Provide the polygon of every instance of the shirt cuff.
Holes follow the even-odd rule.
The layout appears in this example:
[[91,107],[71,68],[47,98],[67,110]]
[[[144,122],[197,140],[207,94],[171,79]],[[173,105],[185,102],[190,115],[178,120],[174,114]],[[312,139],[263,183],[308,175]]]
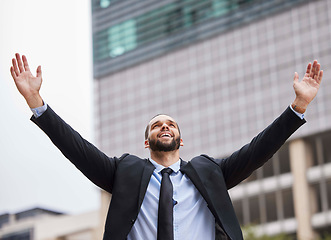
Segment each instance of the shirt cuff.
[[304,114],[300,113],[296,111],[292,108],[292,104],[290,104],[291,111],[292,110],[300,119],[304,119]]
[[32,111],[35,118],[37,118],[41,116],[47,109],[47,104],[44,102],[43,101],[44,105],[43,106],[35,108],[31,108],[31,112]]

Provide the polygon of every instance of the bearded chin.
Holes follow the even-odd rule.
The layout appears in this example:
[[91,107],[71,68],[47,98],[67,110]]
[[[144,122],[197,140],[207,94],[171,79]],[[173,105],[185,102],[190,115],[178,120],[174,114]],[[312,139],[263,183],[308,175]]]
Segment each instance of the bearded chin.
[[149,146],[153,152],[154,151],[167,152],[173,151],[179,149],[180,145],[180,137],[179,137],[175,139],[174,139],[169,143],[162,143],[161,141],[157,140],[152,140],[148,139],[149,141]]

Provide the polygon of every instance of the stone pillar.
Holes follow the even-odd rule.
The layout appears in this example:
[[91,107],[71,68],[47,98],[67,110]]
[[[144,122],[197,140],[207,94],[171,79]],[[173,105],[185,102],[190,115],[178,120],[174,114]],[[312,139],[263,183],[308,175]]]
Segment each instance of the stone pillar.
[[309,186],[307,179],[307,172],[308,168],[312,165],[312,152],[310,146],[301,139],[297,139],[299,140],[292,141],[289,146],[291,170],[293,175],[293,194],[295,213],[298,225],[297,228],[297,239],[302,240],[312,240],[316,239],[316,234],[313,229],[311,223],[311,218],[313,214],[313,210],[316,211],[314,206],[310,203],[316,202],[316,199],[313,202],[311,197],[316,198]]
[[101,199],[100,210],[99,224],[96,235],[97,235],[97,238],[95,239],[102,239],[104,231],[106,217],[108,212],[109,205],[111,198],[111,194],[103,190],[101,190]]

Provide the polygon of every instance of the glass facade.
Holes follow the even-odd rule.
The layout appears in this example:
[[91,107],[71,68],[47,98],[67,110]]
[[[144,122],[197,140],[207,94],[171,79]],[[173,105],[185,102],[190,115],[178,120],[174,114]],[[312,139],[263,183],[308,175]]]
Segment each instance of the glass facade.
[[[183,0],[177,2],[168,4],[161,7],[145,13],[137,17],[130,19],[109,27],[95,34],[94,39],[94,61],[97,62],[105,59],[106,58],[114,58],[140,46],[163,38],[180,31],[184,31],[189,28],[195,27],[197,23],[198,25],[209,19],[221,16],[235,10],[239,7],[255,0],[238,1],[226,0]],[[100,0],[100,7],[111,6],[111,1]]]
[[[243,0],[195,0],[165,1],[160,2],[150,1],[150,5],[157,6],[148,11],[147,2],[128,1],[92,0],[92,9],[94,17],[95,32],[93,30],[93,43],[94,73],[96,78],[108,73],[114,72],[160,55],[170,51],[204,39],[242,24],[246,24],[254,20],[265,16],[265,14],[271,14],[282,9],[290,7],[296,3],[303,2],[304,0],[279,1]],[[122,4],[127,4],[131,2],[133,6],[126,5],[121,8],[122,14],[116,19],[116,6]],[[99,15],[110,18],[110,21],[106,24]],[[131,8],[135,10],[136,15],[129,11]],[[135,15],[132,17],[123,17],[131,15]]]

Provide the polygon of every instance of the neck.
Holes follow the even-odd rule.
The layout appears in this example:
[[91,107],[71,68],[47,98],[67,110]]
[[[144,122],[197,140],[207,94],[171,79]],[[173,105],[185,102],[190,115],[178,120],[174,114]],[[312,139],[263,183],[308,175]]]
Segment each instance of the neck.
[[159,164],[165,167],[169,167],[170,166],[179,160],[179,150],[175,150],[175,151],[166,152],[158,151],[150,151],[150,155],[153,160]]

